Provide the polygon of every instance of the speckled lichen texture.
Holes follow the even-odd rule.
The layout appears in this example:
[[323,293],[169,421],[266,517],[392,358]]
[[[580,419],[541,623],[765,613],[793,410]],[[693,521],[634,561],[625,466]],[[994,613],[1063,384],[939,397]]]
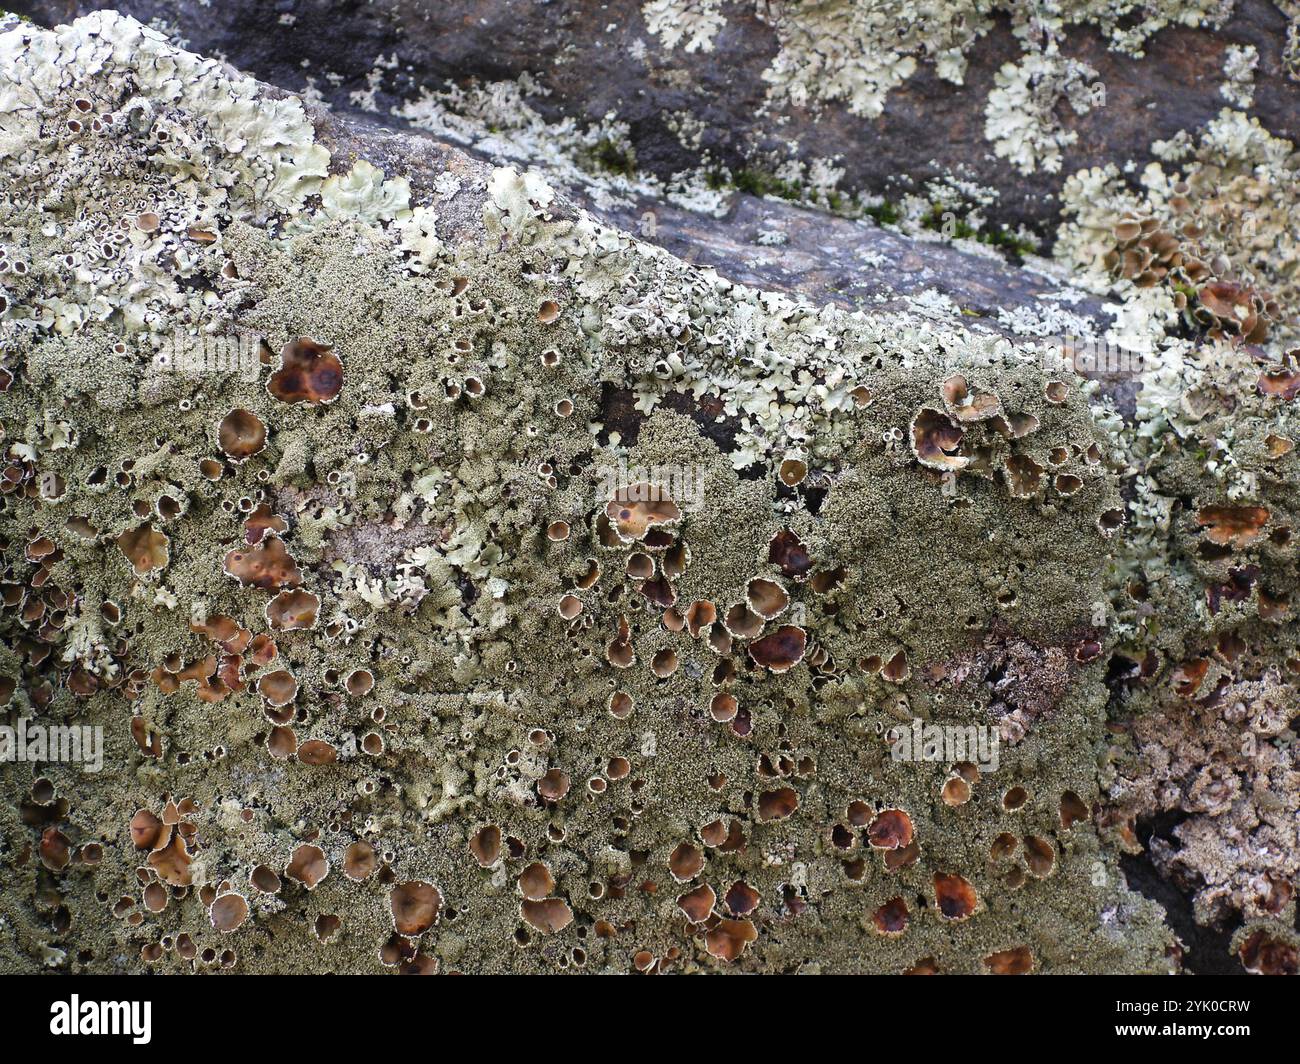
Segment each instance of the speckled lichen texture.
[[[1248,970],[1294,970],[1297,839],[1295,553],[1298,369],[1283,355],[1293,310],[1295,189],[1291,147],[1227,112],[1216,129],[1169,146],[1138,192],[1108,171],[1076,175],[1055,265],[1118,301],[1112,334],[1147,358],[1135,410],[1029,344],[1053,322],[1008,318],[1022,338],[969,331],[959,308],[923,301],[907,312],[850,312],[732,283],[572,210],[539,173],[481,167],[422,180],[326,149],[302,105],[110,12],[52,31],[0,22],[1,712],[6,725],[102,728],[103,768],[45,761],[0,762],[0,969],[24,972],[1173,972],[1182,950],[1161,906],[1128,888],[1121,863],[1139,819],[1175,809],[1182,822],[1153,857],[1195,892],[1198,918],[1237,928],[1232,947]],[[885,66],[841,64],[830,79],[777,57],[772,93],[844,96],[867,114],[909,62],[910,45]],[[895,758],[888,736],[913,724],[990,731],[997,758]],[[706,50],[727,3],[655,3],[645,13],[667,45]],[[1042,58],[999,77],[999,101],[1043,85],[1088,107],[1088,71]],[[1058,141],[999,125],[998,152],[1050,167]],[[793,18],[781,56],[821,52]],[[1240,99],[1251,63],[1241,55],[1227,83]],[[1184,213],[1228,222],[1170,233]],[[959,77],[958,51],[935,60]]]

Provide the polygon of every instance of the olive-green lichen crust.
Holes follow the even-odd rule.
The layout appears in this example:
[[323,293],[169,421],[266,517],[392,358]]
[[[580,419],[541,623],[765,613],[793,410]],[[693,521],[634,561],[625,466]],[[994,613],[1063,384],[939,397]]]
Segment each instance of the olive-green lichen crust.
[[[1248,538],[1250,519],[1212,514],[1203,525],[1249,555],[1258,576],[1207,622],[1195,580],[1243,580],[1197,551],[1194,516],[1176,523],[1130,484],[1138,437],[1081,378],[1043,369],[1041,353],[917,314],[861,316],[742,288],[565,209],[537,174],[446,175],[417,197],[405,176],[326,151],[301,105],[106,12],[54,32],[12,23],[0,33],[0,113],[4,610],[0,678],[6,721],[103,727],[104,765],[4,762],[0,968],[96,971],[1172,971],[1178,954],[1159,907],[1127,889],[1112,845],[1090,816],[1123,761],[1105,680],[1116,641],[1176,657],[1203,654],[1237,621],[1258,671],[1232,682],[1271,684],[1280,622],[1264,609],[1295,582],[1290,540]],[[1268,507],[1268,533],[1292,521],[1285,471],[1252,429],[1227,427],[1225,398],[1178,437],[1210,447],[1239,432],[1226,475],[1170,440],[1148,475],[1196,504]],[[891,758],[889,729],[913,723],[991,727],[1002,740],[996,764]],[[1182,593],[1160,631],[1117,590],[1136,569]],[[1232,348],[1174,404],[1252,394]],[[1275,963],[1289,898],[1244,950],[1259,967]],[[475,240],[440,237],[440,216],[479,217]],[[1259,415],[1282,437],[1290,415],[1274,395]],[[199,337],[229,361],[192,362]]]

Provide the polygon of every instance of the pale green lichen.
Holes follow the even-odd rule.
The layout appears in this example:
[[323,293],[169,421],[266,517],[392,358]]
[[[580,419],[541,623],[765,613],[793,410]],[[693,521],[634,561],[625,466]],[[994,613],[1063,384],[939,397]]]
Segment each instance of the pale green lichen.
[[722,13],[723,0],[649,0],[643,5],[642,13],[650,32],[655,35],[667,50],[680,46],[688,53],[699,51],[712,52],[713,40],[726,21]]
[[1006,63],[997,73],[986,107],[985,137],[994,143],[996,155],[1009,160],[1021,173],[1028,174],[1040,168],[1053,174],[1061,170],[1061,149],[1077,142],[1078,132],[1063,129],[1056,117],[1057,108],[1067,101],[1076,114],[1085,114],[1099,104],[1104,104],[1104,87],[1097,83],[1097,71],[1081,61],[1065,57],[1053,48],[1041,53],[1030,53],[1018,64]]
[[[19,237],[4,244],[9,262],[32,265],[6,273],[10,301],[25,308],[9,318],[63,333],[122,314],[129,329],[159,326],[164,315],[187,307],[201,313],[203,298],[181,284],[198,251],[180,235],[158,240],[140,224],[141,217],[172,232],[207,231],[221,212],[235,211],[255,221],[296,208],[322,185],[327,157],[297,99],[261,99],[252,80],[231,77],[220,64],[182,52],[136,23],[104,20],[73,29],[46,33],[20,27],[4,34],[1,59],[8,73],[0,88],[0,152],[7,162],[10,187],[41,187],[47,211],[82,202],[86,192],[78,180],[93,187],[93,206],[58,229],[19,227],[12,221],[20,210],[30,210],[23,192],[5,198],[6,223]],[[60,58],[75,47],[86,72],[119,67],[130,61],[138,72],[138,93],[123,104],[89,81],[85,95],[69,97]],[[111,153],[90,149],[147,128],[154,143],[153,165],[147,174],[128,173],[117,167]],[[58,170],[58,160],[66,153],[81,155],[81,168]],[[45,110],[56,93],[65,109],[55,117]],[[197,172],[214,174],[215,180],[195,181]],[[202,125],[189,119],[195,111],[205,115]]]
[[[939,78],[962,85],[970,46],[991,30],[997,15],[1007,16],[1029,52],[1049,53],[1070,26],[1092,24],[1101,30],[1112,48],[1138,57],[1151,35],[1168,25],[1219,25],[1230,15],[1234,0],[1147,0],[1135,3],[1131,0],[1005,0],[991,3],[984,0],[879,0],[870,4],[844,0],[819,0],[795,4],[756,3],[755,14],[774,28],[780,50],[764,73],[774,103],[805,107],[841,101],[851,113],[873,119],[882,113],[887,94],[914,74],[921,60],[932,63]],[[643,9],[651,29],[665,48],[709,49],[725,18],[720,0],[654,0]]]
[[1300,3],[1295,0],[1275,0],[1275,5],[1287,18],[1286,39],[1283,47],[1282,62],[1288,76],[1293,80],[1300,80]]
[[409,206],[410,189],[408,181],[402,177],[387,180],[379,169],[364,160],[359,160],[347,173],[329,177],[321,184],[320,195],[325,217],[332,219],[355,219],[370,225],[391,221],[407,221],[413,216]]
[[835,0],[831,2],[778,6],[757,5],[758,16],[773,25],[781,49],[763,75],[775,99],[800,107],[839,100],[852,113],[873,119],[882,112],[886,94],[913,75],[920,55],[932,57],[940,76],[960,84],[965,72],[964,50],[991,25],[974,4],[952,4],[935,0],[893,0],[871,5]]
[[1255,89],[1254,78],[1259,59],[1257,49],[1251,45],[1238,46],[1234,45],[1225,50],[1223,71],[1225,80],[1220,89],[1221,95],[1235,107],[1244,110],[1249,109],[1253,102]]

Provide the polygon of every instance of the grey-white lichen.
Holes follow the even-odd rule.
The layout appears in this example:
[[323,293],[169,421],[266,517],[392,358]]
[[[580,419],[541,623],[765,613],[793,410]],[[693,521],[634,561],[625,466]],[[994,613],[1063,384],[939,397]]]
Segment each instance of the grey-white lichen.
[[1220,89],[1221,95],[1237,108],[1244,110],[1249,109],[1253,102],[1255,89],[1254,78],[1259,59],[1257,49],[1251,45],[1232,45],[1225,50],[1223,67],[1224,81]]
[[1065,57],[1053,48],[1043,52],[1029,53],[1019,64],[1007,63],[998,71],[986,107],[985,136],[994,144],[996,155],[1006,158],[1023,173],[1031,173],[1039,167],[1050,173],[1059,172],[1062,164],[1061,149],[1075,143],[1079,137],[1076,131],[1062,129],[1056,117],[1057,108],[1067,103],[1078,114],[1085,114],[1105,102],[1105,86],[1096,81],[1097,71],[1080,60]]
[[[804,107],[842,101],[851,113],[871,118],[881,114],[888,93],[913,75],[921,62],[932,63],[938,76],[959,85],[964,80],[969,47],[990,31],[997,16],[1006,16],[1029,53],[1021,61],[1033,67],[1032,53],[1050,54],[1056,40],[1073,25],[1097,25],[1113,49],[1137,56],[1150,36],[1167,25],[1218,25],[1230,15],[1234,0],[1143,0],[1054,0],[1050,3],[1009,0],[992,4],[978,0],[888,0],[867,4],[846,0],[821,0],[815,3],[755,5],[755,14],[773,27],[780,49],[763,76],[771,87],[772,103]],[[718,0],[654,0],[642,9],[650,28],[665,48],[708,49],[725,21],[727,5]]]

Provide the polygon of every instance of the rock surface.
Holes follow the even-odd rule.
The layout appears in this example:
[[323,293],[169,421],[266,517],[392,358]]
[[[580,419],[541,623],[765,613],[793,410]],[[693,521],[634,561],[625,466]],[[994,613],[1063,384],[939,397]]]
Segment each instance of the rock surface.
[[[527,80],[526,103],[548,122],[611,130],[596,149],[627,156],[642,171],[668,183],[677,175],[724,168],[743,187],[788,182],[817,188],[819,169],[843,172],[833,187],[844,200],[861,193],[894,201],[910,192],[929,197],[928,183],[973,183],[998,197],[984,212],[993,222],[1049,238],[1060,210],[1060,175],[1117,160],[1152,161],[1152,143],[1201,126],[1229,103],[1222,90],[1230,49],[1255,49],[1253,112],[1272,134],[1292,139],[1300,134],[1300,40],[1294,3],[1253,0],[1151,0],[1137,4],[1085,0],[1057,3],[891,0],[867,6],[843,0],[795,4],[757,0],[636,0],[545,2],[387,0],[318,4],[226,0],[211,6],[188,0],[27,0],[16,9],[49,24],[98,8],[112,8],[168,26],[197,50],[225,56],[251,74],[294,91],[313,90],[339,110],[366,109],[382,121],[400,122],[426,93]],[[986,128],[1001,114],[989,102],[999,90],[1014,97],[1019,81],[998,82],[1009,64],[1029,71],[1028,58],[1052,57],[1033,85],[1035,111],[1015,120],[1005,137],[1042,142],[1031,165],[997,152]],[[1082,113],[1068,91],[1078,81],[1093,93]]]

